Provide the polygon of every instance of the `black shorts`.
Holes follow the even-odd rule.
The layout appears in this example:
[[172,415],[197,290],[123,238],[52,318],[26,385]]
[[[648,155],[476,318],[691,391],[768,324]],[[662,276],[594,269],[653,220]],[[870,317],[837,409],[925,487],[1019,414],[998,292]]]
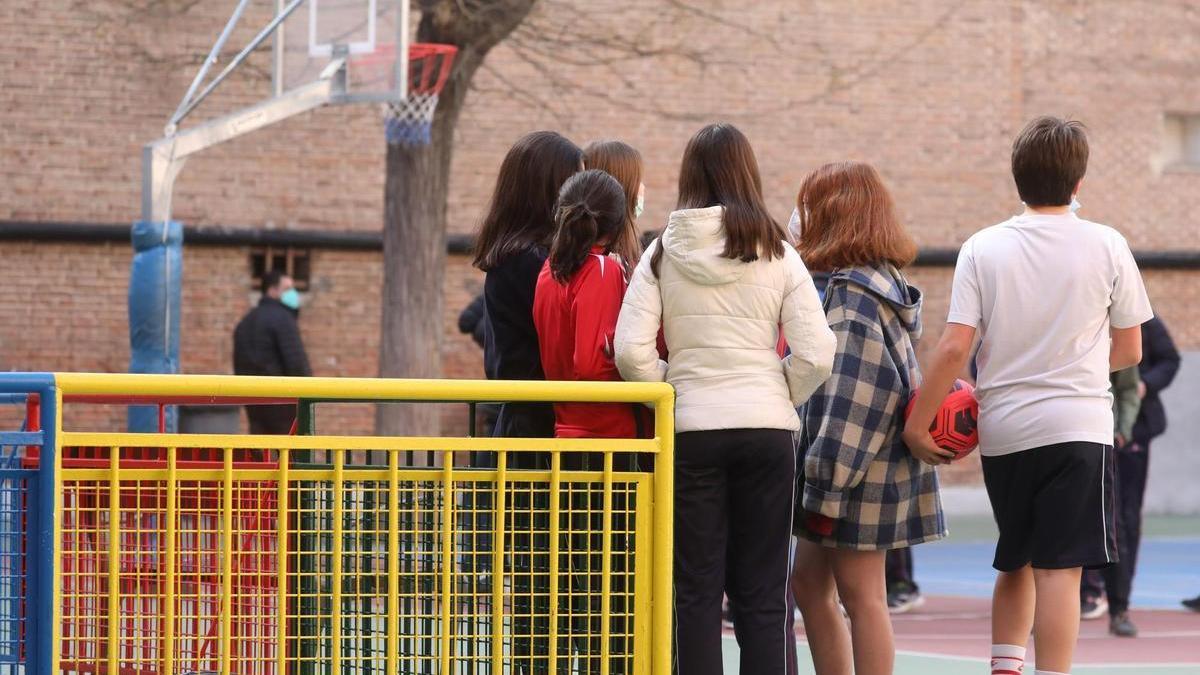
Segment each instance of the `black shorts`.
[[999,536],[993,566],[999,571],[1013,571],[1032,563],[1033,568],[1056,569],[1077,567],[1094,568],[1104,567],[1117,561],[1113,447],[1088,442],[1070,442],[1031,449],[995,457],[983,457],[982,462],[986,487],[999,530]]

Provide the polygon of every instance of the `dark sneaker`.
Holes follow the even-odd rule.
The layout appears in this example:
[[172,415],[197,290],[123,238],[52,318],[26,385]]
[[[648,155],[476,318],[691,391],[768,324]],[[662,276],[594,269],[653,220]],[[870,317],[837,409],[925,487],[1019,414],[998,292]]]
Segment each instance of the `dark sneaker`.
[[1192,611],[1200,612],[1200,596],[1189,599],[1183,600],[1181,604],[1186,608]]
[[1137,627],[1131,620],[1127,612],[1122,612],[1110,618],[1109,632],[1113,635],[1119,637],[1137,637],[1138,633]]
[[906,590],[896,590],[888,593],[887,597],[888,609],[890,614],[903,614],[918,608],[924,604],[924,598],[918,591],[904,589]]
[[1094,620],[1099,619],[1107,613],[1108,609],[1108,602],[1103,598],[1086,598],[1081,603],[1081,620]]

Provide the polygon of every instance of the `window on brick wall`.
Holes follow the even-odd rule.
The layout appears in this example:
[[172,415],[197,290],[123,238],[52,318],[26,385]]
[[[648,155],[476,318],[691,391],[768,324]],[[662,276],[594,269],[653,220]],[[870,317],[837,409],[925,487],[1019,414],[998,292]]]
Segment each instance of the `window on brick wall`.
[[262,276],[269,270],[279,270],[293,278],[296,289],[302,292],[308,291],[311,271],[310,251],[306,249],[287,247],[276,247],[266,246],[252,249],[250,253],[250,280],[251,288],[256,291],[260,289]]
[[1182,167],[1200,169],[1200,113],[1168,113],[1164,116],[1162,158],[1164,168]]

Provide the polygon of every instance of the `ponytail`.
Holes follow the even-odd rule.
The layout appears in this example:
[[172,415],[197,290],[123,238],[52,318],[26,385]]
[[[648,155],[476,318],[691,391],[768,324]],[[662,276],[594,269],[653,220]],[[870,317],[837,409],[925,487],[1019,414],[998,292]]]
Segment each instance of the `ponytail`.
[[559,206],[556,216],[558,227],[549,252],[549,261],[552,274],[555,280],[564,284],[581,268],[598,237],[597,214],[583,202]]
[[550,248],[548,261],[553,278],[564,285],[580,270],[593,247],[602,241],[606,246],[606,251],[611,250],[625,221],[624,193],[617,181],[605,172],[597,170],[587,170],[572,176],[562,187],[555,210],[556,229]]

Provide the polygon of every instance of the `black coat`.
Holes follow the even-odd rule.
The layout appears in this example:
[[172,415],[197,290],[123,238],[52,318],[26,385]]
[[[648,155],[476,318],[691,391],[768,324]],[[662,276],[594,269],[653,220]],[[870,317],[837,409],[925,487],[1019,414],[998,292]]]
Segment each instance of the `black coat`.
[[[300,336],[295,311],[288,308],[277,300],[264,296],[256,307],[246,314],[234,330],[234,374],[273,376],[311,376],[311,370]],[[295,406],[271,405],[246,406],[252,433],[288,434],[296,415]]]
[[[537,334],[532,315],[536,283],[547,254],[545,248],[535,247],[510,255],[487,273],[484,286],[485,310],[488,328],[485,338],[485,369],[488,379],[509,380],[544,380]],[[497,437],[553,438],[555,417],[551,404],[508,403],[503,406],[496,428]]]
[[474,298],[470,304],[462,310],[458,318],[458,328],[461,333],[470,334],[474,342],[481,348],[486,348],[488,329],[488,322],[486,317],[484,293]]
[[1138,371],[1145,386],[1145,393],[1133,433],[1133,440],[1142,445],[1148,444],[1151,440],[1165,432],[1167,428],[1167,419],[1165,409],[1159,397],[1161,391],[1170,385],[1179,369],[1181,358],[1164,324],[1159,318],[1155,317],[1142,325],[1143,357]]
[[311,376],[311,370],[300,335],[295,312],[273,298],[263,297],[257,306],[245,315],[234,330],[234,373],[240,375],[299,376]]

